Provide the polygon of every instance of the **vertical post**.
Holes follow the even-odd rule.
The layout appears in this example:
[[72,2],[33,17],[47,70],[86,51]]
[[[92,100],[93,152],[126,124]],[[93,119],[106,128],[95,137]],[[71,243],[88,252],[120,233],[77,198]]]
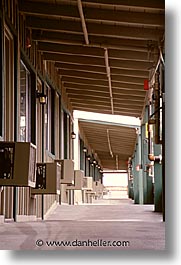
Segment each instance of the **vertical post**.
[[89,172],[88,176],[90,176],[91,172],[91,169],[90,160],[87,162],[89,162],[88,167],[89,165]]
[[74,164],[75,170],[79,170],[80,159],[79,156],[79,135],[78,137],[79,133],[78,124],[78,120],[79,119],[75,118],[74,123],[74,132],[76,135],[76,137],[73,142],[74,148]]
[[[16,99],[14,103],[14,111],[15,115],[13,116],[15,117],[14,124],[15,122],[14,131],[14,140],[17,141],[18,139],[18,105],[17,107],[18,101],[18,75],[19,59],[18,41],[17,37],[14,37],[14,89],[15,99]],[[17,217],[18,199],[18,188],[15,186],[13,190],[13,217],[15,223],[17,221]],[[19,20],[18,23],[19,25]]]
[[87,170],[86,165],[87,167],[86,162],[86,151],[84,154],[84,158],[85,162],[84,160],[85,164],[84,166],[85,166],[84,174],[86,177],[86,172]]
[[148,156],[148,128],[145,126],[148,126],[148,122],[149,116],[148,106],[146,106],[145,111],[144,121],[144,125],[142,127],[142,137],[143,163],[143,176],[144,194],[144,204],[153,204],[153,185],[152,176],[149,175],[149,166],[151,166],[151,161],[149,161]]
[[96,167],[94,163],[93,168],[93,180],[96,181]]
[[163,221],[165,221],[165,81],[164,67],[162,64],[161,69],[161,76],[162,78],[161,82],[162,100],[162,205],[163,217]]
[[130,173],[128,171],[128,198],[131,198],[131,186]]
[[[42,163],[44,163],[44,148],[45,144],[44,139],[45,135],[43,134],[45,134],[44,123],[44,104],[42,104]],[[41,207],[42,206],[41,208],[42,212],[41,211],[42,220],[44,220],[44,194],[42,194],[42,203]],[[44,86],[43,84],[42,91],[43,93],[44,91]]]
[[[154,188],[154,199],[155,211],[158,212],[162,212],[162,166],[159,162],[155,162],[154,165],[154,181],[155,179]],[[156,145],[155,143],[154,148],[154,155],[156,156],[161,154],[161,145]]]
[[133,181],[134,197],[134,203],[137,204],[139,203],[139,197],[138,182],[138,178],[136,169],[137,161],[137,153],[135,149],[135,152],[133,160],[132,159],[133,165]]
[[142,160],[142,145],[141,128],[139,128],[138,139],[138,143],[137,147],[138,151],[138,164],[140,167],[138,173],[138,179],[139,195],[139,204],[143,204],[143,175]]

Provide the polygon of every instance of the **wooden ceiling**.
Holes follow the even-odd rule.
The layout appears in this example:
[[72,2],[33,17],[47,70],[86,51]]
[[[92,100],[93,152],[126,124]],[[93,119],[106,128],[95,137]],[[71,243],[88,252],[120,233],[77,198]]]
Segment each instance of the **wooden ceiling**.
[[[149,1],[139,0],[71,0],[67,1],[63,0],[24,0],[20,2],[20,12],[24,13],[26,17],[26,26],[32,30],[32,39],[38,42],[38,48],[43,54],[44,60],[53,61],[58,70],[60,76],[64,87],[72,104],[73,109],[103,113],[140,117],[142,112],[145,96],[145,92],[143,86],[144,80],[148,78],[149,70],[154,66],[154,48],[161,44],[164,34],[164,0],[153,0]],[[80,4],[82,8],[82,17],[80,11]],[[106,69],[106,59],[108,64]]]
[[[92,111],[91,112],[141,117],[145,101],[144,80],[149,78],[149,72],[155,65],[158,54],[155,54],[155,49],[161,46],[164,39],[164,27],[165,11],[164,0],[71,0],[67,1],[63,0],[24,0],[20,2],[20,12],[24,14],[26,18],[26,26],[32,31],[32,39],[37,42],[39,51],[42,53],[44,60],[53,62],[62,81],[62,84],[69,98],[74,110]],[[116,169],[115,155],[118,155],[119,165],[119,169],[125,169],[128,157],[133,153],[136,136],[135,129],[119,127],[113,128],[107,126],[81,122],[80,124],[85,132],[87,139],[98,154],[103,166],[110,169]],[[107,138],[107,130],[109,131],[110,139],[114,156],[111,158]]]
[[83,130],[86,137],[89,143],[91,143],[91,147],[92,147],[99,158],[104,169],[118,170],[122,170],[127,169],[127,163],[129,156],[131,156],[135,147],[136,139],[136,132],[135,128],[128,128],[126,127],[106,125],[102,124],[83,121],[80,121],[79,124],[80,128]]

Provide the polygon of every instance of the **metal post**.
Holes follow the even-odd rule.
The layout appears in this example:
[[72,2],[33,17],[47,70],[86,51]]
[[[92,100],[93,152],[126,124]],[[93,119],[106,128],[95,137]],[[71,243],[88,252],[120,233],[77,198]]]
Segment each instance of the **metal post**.
[[165,84],[164,82],[165,78],[164,73],[164,69],[163,64],[161,69],[162,79],[161,87],[162,95],[162,205],[163,217],[163,221],[165,221]]
[[[45,134],[44,130],[45,132],[44,127],[44,106],[42,103],[42,164],[44,161],[44,143],[45,145],[44,140],[44,132]],[[42,210],[41,215],[42,216],[42,220],[44,220],[44,194],[42,194],[41,198],[42,196],[42,208],[41,206]],[[43,93],[44,91],[44,86],[43,88]]]
[[85,162],[85,170],[84,171],[86,177],[86,151],[84,156]]
[[[155,179],[154,188],[154,199],[155,211],[158,212],[162,212],[162,166],[159,162],[155,162],[154,165],[154,181]],[[154,152],[157,156],[158,155],[161,153],[161,145],[156,145],[155,143],[154,148]]]
[[137,153],[138,157],[138,164],[140,167],[138,173],[138,177],[139,193],[139,204],[143,204],[143,176],[142,161],[142,144],[141,133],[141,129],[139,129],[138,139],[138,143],[137,147],[138,155]]
[[133,162],[133,182],[134,198],[134,202],[135,204],[139,204],[139,197],[138,182],[138,178],[137,174],[138,175],[136,170],[137,160],[137,152],[136,150],[134,155]]

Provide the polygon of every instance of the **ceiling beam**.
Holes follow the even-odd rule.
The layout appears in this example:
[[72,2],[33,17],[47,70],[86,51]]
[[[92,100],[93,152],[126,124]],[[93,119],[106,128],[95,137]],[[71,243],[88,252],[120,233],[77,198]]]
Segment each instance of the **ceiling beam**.
[[[147,12],[139,12],[134,10],[134,16],[132,10],[120,10],[115,8],[111,10],[109,9],[104,9],[97,6],[88,7],[84,5],[84,12],[86,21],[99,21],[103,22],[112,23],[133,24],[157,27],[164,26],[164,14]],[[45,3],[36,2],[36,3],[28,1],[21,1],[20,6],[20,12],[31,15],[48,16],[55,18],[68,18],[79,19],[80,7],[79,8],[79,14],[77,7],[73,5],[62,3]]]
[[[55,66],[56,67],[63,70],[74,70],[82,72],[83,71],[84,73],[84,71],[92,73],[99,73],[106,74],[106,72],[105,67],[101,66],[81,65],[80,63],[79,65],[66,63],[56,63]],[[139,70],[128,70],[120,68],[113,68],[112,66],[111,70],[111,74],[114,75],[120,75],[136,77],[148,78],[149,75],[149,71]],[[76,50],[76,47],[75,48]]]
[[[106,140],[106,134],[101,134],[101,132],[97,134],[95,131],[91,131],[91,134],[87,134],[87,132],[85,131],[83,132],[86,134],[86,138],[91,141],[92,145],[99,144],[99,143],[101,144],[102,142],[102,149],[106,148],[107,149],[104,145],[107,141]],[[125,146],[128,149],[134,145],[135,143],[135,137],[129,137],[126,139],[122,138],[122,136],[119,136],[119,139],[117,139],[113,137],[111,137],[112,143],[115,149],[115,143],[118,148],[121,146]]]
[[125,10],[120,10],[116,9],[116,8],[112,10],[100,8],[92,8],[88,7],[90,8],[85,8],[85,13],[86,21],[90,22],[95,21],[105,22],[108,24],[112,23],[122,25],[139,25],[153,27],[164,27],[164,14],[153,13],[143,12],[137,12],[130,10],[131,11]]
[[103,48],[94,47],[84,46],[80,46],[60,44],[44,42],[39,42],[38,45],[38,50],[46,52],[58,53],[63,54],[69,54],[85,56],[91,56],[104,58],[104,52]]
[[[85,72],[82,71],[82,72],[74,70],[59,70],[58,72],[61,76],[66,77],[76,77],[84,79],[92,79],[96,80],[97,79],[104,80],[106,81],[107,79],[106,74],[95,73]],[[143,87],[145,78],[135,77],[120,75],[112,75],[111,73],[112,81],[117,82],[126,83],[142,85]]]
[[131,125],[123,123],[120,123],[112,121],[111,122],[106,120],[98,120],[92,119],[86,120],[88,119],[79,118],[79,124],[85,128],[86,127],[87,127],[91,129],[96,128],[96,130],[106,130],[108,127],[111,130],[118,131],[123,133],[127,136],[130,133],[136,137],[135,132],[135,128],[137,128],[140,126],[138,125]]
[[158,1],[158,0],[147,1],[143,0],[132,1],[124,0],[86,0],[82,3],[88,5],[89,3],[92,7],[92,5],[103,6],[109,7],[109,5],[111,9],[112,7],[116,8],[116,6],[120,8],[122,7],[125,8],[136,8],[141,9],[144,11],[146,9],[150,9],[150,11],[154,11],[158,10],[159,11],[163,11],[165,8],[165,1],[163,0]]
[[[88,138],[92,139],[95,143],[102,141],[102,142],[106,141],[105,138],[107,129],[109,129],[109,125],[108,127],[101,130],[96,128],[97,127],[93,127],[93,129],[89,128],[91,127],[82,127],[85,129],[83,129]],[[127,132],[121,133],[120,134],[119,130],[116,130],[117,135],[118,133],[118,138],[122,140],[117,142],[117,138],[111,135],[111,137],[113,141],[113,143],[117,143],[118,147],[121,144],[131,144],[129,145],[135,144],[136,134],[137,133],[130,133],[129,130]],[[102,138],[101,136],[102,134]],[[91,123],[90,124],[91,126]]]
[[142,86],[140,85],[144,86],[144,82],[145,78],[135,77],[128,76],[116,75],[112,75],[111,73],[112,81],[113,82],[119,82],[123,83],[136,84]]
[[[127,38],[131,39],[135,39],[146,40],[151,39],[157,41],[161,40],[163,36],[164,30],[165,29],[159,29],[157,28],[153,29],[151,28],[135,27],[124,26],[101,24],[100,25],[95,23],[87,23],[87,27],[89,32],[89,35],[95,35],[107,37]],[[131,14],[134,15],[134,14],[135,13]]]
[[[109,95],[109,93],[107,89],[105,91],[105,89],[100,91],[99,89],[95,90],[96,89],[92,90],[88,87],[87,86],[86,90],[70,88],[66,88],[66,86],[64,86],[66,90],[66,91],[69,95],[69,93],[74,93],[82,95],[82,94],[86,93],[86,95],[92,95],[94,93],[102,95],[102,94]],[[132,91],[129,90],[113,89],[113,95],[116,101],[117,94],[118,95],[127,95],[131,97],[135,96],[139,96],[139,97],[144,99],[145,97],[145,92],[143,91],[144,92],[136,91],[132,90]]]
[[[164,29],[153,28],[134,27],[114,25],[103,24],[93,23],[87,23],[87,29],[89,33],[90,37],[95,35],[107,37],[126,38],[132,39],[149,40],[147,39],[158,41],[163,38]],[[62,32],[66,33],[79,34],[81,35],[82,33],[81,23],[78,21],[74,21],[74,22],[66,20],[58,20],[44,19],[36,17],[27,17],[26,23],[27,27],[40,30],[45,30],[56,31],[57,33]]]
[[77,0],[78,8],[81,21],[83,33],[84,34],[85,44],[88,45],[89,45],[89,41],[87,28],[84,15],[82,4],[81,0]]
[[149,77],[149,71],[140,70],[136,70],[128,69],[130,70],[119,68],[115,68],[111,67],[111,74],[112,76],[117,75],[121,75],[133,77],[138,77],[143,78],[145,79]]
[[59,75],[60,75],[68,77],[73,77],[77,78],[75,77],[86,79],[99,79],[107,81],[107,78],[106,73],[92,73],[84,71],[84,73],[82,70],[82,72],[74,70],[60,70],[58,71]]
[[[157,42],[156,42],[149,38],[148,40],[142,40],[144,39],[139,40],[135,39],[133,40],[121,38],[117,38],[100,36],[89,36],[90,43],[89,46],[92,47],[111,48],[120,50],[121,49],[129,49],[135,51],[147,51],[151,44],[152,45],[157,45]],[[32,38],[37,41],[40,41],[54,43],[58,43],[74,45],[85,45],[84,43],[84,39],[83,35],[74,34],[69,32],[70,33],[55,32],[51,31],[33,30],[32,33]]]
[[[120,137],[119,141],[121,142],[118,146],[117,144],[117,149],[113,143],[112,145],[115,152],[116,150],[116,153],[119,153],[120,151],[120,149],[124,148],[124,150],[128,150],[130,151],[135,143],[133,140],[131,144],[129,141],[130,139],[124,142]],[[98,147],[100,148],[96,150],[103,151],[107,151],[107,147],[105,146],[106,142],[105,140],[102,140],[94,142],[95,141],[93,140],[97,138],[91,139],[93,138],[90,138],[91,143],[91,147],[92,145],[93,149],[96,149],[97,145],[102,145],[102,147]],[[88,138],[89,139],[88,135],[86,133],[86,138]],[[111,138],[112,143],[115,139]]]
[[[93,100],[104,101],[102,100],[107,99],[110,97],[103,96],[103,94],[99,96],[100,95],[93,94],[90,96],[89,97],[85,94],[80,95],[73,92],[71,93],[69,93],[69,98],[73,99],[74,97],[74,99],[79,98],[77,99]],[[120,94],[116,95],[116,100],[118,101],[122,100],[126,100],[128,102],[134,101],[139,102],[143,105],[144,103],[144,98],[140,98],[140,96],[135,96],[133,97],[129,95],[118,95]]]
[[[80,71],[81,74],[82,70],[84,73],[84,71],[92,73],[106,74],[106,71],[104,66],[95,66],[79,64],[80,65],[65,63],[55,63],[55,67],[56,67],[61,70],[61,69],[64,70],[73,70]],[[76,45],[75,48],[76,50]],[[144,71],[143,72],[144,74]]]
[[[135,125],[134,126],[126,124],[121,123],[109,122],[105,121],[85,120],[81,119],[79,122],[79,123],[84,130],[89,134],[91,135],[92,131],[95,131],[97,136],[97,133],[102,133],[103,135],[105,131],[106,134],[106,130],[107,128],[112,131],[113,131],[118,134],[122,136],[121,137],[128,139],[132,138],[132,137],[136,139],[136,133],[135,128],[139,127]],[[98,141],[98,138],[97,139]]]
[[[100,101],[100,102],[107,101],[109,98],[109,94],[102,93],[86,94],[87,93],[77,94],[77,93],[73,91],[74,92],[67,92],[68,96],[73,99],[76,100],[85,100],[85,104],[87,101],[87,100]],[[123,95],[120,95],[119,94],[114,97],[116,103],[119,104],[124,103],[124,101],[127,105],[129,101],[131,105],[138,105],[143,106],[144,100],[144,98],[137,96],[121,94]]]
[[[107,114],[111,114],[111,110],[106,110],[102,109],[102,110],[94,108],[90,108],[77,106],[77,107],[72,109],[76,110],[80,110],[89,112],[100,113]],[[136,112],[131,110],[129,111],[115,111],[115,113],[113,114],[117,115],[121,115],[135,117],[139,117],[141,116],[141,112]]]
[[[43,56],[44,60],[52,61],[56,62],[60,62],[76,64],[92,65],[97,66],[103,66],[104,64],[104,58],[99,58],[86,56],[82,56],[74,55],[75,56],[67,55],[63,55],[56,53],[43,53]],[[125,60],[110,59],[110,67],[126,69],[139,70],[147,70],[153,66],[153,63],[148,62],[136,61],[132,62],[130,59],[129,61]]]
[[[136,136],[132,135],[131,135],[127,137],[123,137],[126,135],[121,134],[120,135],[118,131],[118,137],[116,138],[113,136],[112,135],[110,136],[112,140],[113,145],[115,144],[119,147],[121,145],[127,145],[128,143],[128,146],[135,144],[135,142]],[[89,131],[84,130],[85,133],[87,137],[91,139],[93,143],[97,143],[100,142],[104,143],[106,142],[105,138],[107,129],[101,132],[102,131],[97,131],[97,129]],[[119,140],[121,141],[118,141]]]
[[[76,103],[73,101],[71,101],[73,107],[81,106],[85,106],[90,108],[96,106],[96,108],[100,109],[104,108],[105,109],[110,109],[110,106],[108,104],[102,103],[89,104],[86,102],[81,103],[79,102],[80,103],[76,102]],[[142,110],[142,107],[133,105],[129,105],[117,104],[118,105],[114,104],[116,105],[114,106],[117,111],[122,110],[140,110],[138,111]]]
[[58,62],[67,62],[75,64],[83,64],[87,65],[104,66],[104,58],[100,58],[85,56],[73,55],[75,56],[67,55],[62,55],[58,53],[43,53],[43,56],[44,60],[48,60]]
[[[120,149],[118,148],[123,147],[128,150],[133,147],[134,144],[135,146],[135,138],[130,138],[126,140],[124,140],[120,137],[119,139],[115,139],[112,137],[111,136],[111,140],[113,144],[115,150]],[[95,134],[92,139],[92,137],[86,133],[85,132],[86,136],[86,137],[89,141],[90,139],[91,145],[92,147],[96,145],[102,144],[102,146],[98,148],[104,150],[107,150],[107,146],[105,146],[105,145],[107,141],[104,139],[106,139],[106,135],[104,134],[105,135],[98,134],[96,139],[96,134]],[[115,146],[116,142],[115,144],[116,141],[120,143]],[[97,139],[99,136],[100,140]],[[118,150],[117,152],[119,152]]]
[[61,4],[61,2],[55,4],[55,2],[53,3],[40,2],[36,1],[37,2],[27,1],[20,1],[19,8],[20,12],[31,15],[35,15],[50,16],[57,18],[63,17],[72,18],[77,18],[80,20],[79,12],[77,6],[75,5]]
[[[103,48],[84,46],[78,46],[78,44],[75,48],[75,45],[56,44],[45,42],[39,42],[38,45],[38,50],[51,53],[70,54],[74,55],[89,56],[99,57],[103,58],[104,56],[104,52]],[[112,59],[127,59],[141,61],[148,61],[148,52],[145,51],[143,52],[126,50],[126,49],[122,50],[109,49],[109,58]]]
[[[85,89],[89,88],[92,90],[96,90],[104,91],[106,90],[108,86],[107,82],[100,80],[94,81],[96,80],[91,80],[91,83],[90,80],[78,78],[67,78],[67,80],[63,82],[65,88],[72,88]],[[143,85],[137,85],[124,83],[118,82],[112,82],[113,87],[114,91],[119,90],[126,90],[135,91],[139,91],[145,94],[145,92],[143,89]]]

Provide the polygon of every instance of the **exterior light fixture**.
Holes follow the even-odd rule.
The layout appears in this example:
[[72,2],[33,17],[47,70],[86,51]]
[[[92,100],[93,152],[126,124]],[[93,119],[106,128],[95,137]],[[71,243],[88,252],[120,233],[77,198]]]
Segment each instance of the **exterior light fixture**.
[[87,152],[87,148],[85,147],[83,147],[83,152],[86,153]]
[[30,37],[27,37],[26,40],[26,48],[29,48],[27,49],[31,48],[31,42]]
[[87,156],[88,161],[92,160],[91,159],[90,155]]
[[71,137],[73,140],[76,139],[76,135],[73,131],[71,134]]
[[94,158],[93,160],[93,164],[96,164],[97,162]]
[[46,93],[45,95],[43,92],[36,91],[36,96],[39,100],[40,104],[44,105],[45,103],[46,105],[47,99]]
[[98,168],[98,164],[96,164],[97,169]]
[[140,171],[140,167],[141,169],[140,165],[136,165],[136,171]]
[[91,164],[92,168],[94,165],[94,163],[92,161]]

